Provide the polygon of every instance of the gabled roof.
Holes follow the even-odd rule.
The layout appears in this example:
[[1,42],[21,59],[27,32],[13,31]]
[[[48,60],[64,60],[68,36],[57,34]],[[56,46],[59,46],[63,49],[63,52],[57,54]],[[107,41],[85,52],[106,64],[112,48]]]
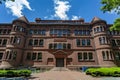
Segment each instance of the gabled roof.
[[92,22],[99,21],[103,20],[97,17],[94,17],[91,22],[94,23]]
[[21,16],[23,17],[19,17],[19,18],[15,20],[20,20],[25,22],[28,23],[29,23],[29,22],[25,16]]

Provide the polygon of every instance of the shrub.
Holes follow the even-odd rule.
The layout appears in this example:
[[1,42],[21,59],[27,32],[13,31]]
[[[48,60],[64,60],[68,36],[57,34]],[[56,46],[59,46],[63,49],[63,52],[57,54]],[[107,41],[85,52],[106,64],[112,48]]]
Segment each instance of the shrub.
[[120,68],[118,67],[113,67],[111,68],[89,68],[86,72],[87,75],[91,75],[95,77],[100,76],[109,76],[120,77]]
[[22,76],[26,77],[30,76],[31,72],[30,70],[0,70],[0,77],[18,77]]

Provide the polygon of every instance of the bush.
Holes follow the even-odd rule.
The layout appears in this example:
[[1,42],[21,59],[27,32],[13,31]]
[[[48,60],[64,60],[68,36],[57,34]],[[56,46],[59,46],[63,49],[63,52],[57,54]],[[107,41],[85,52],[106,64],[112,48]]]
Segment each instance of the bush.
[[88,68],[90,69],[86,70],[86,74],[89,75],[91,75],[95,77],[102,76],[109,76],[120,77],[120,68],[118,67],[113,67],[111,68]]
[[31,75],[31,71],[29,70],[0,70],[0,77],[19,77],[24,76],[22,77],[27,77]]

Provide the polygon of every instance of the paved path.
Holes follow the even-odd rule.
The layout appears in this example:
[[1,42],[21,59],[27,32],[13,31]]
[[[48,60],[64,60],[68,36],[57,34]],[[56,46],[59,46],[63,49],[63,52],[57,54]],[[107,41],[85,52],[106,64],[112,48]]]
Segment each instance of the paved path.
[[63,69],[57,68],[59,69],[54,68],[56,69],[53,69],[49,71],[41,73],[36,73],[32,74],[31,78],[28,80],[120,80],[120,78],[108,77],[110,78],[103,77],[105,78],[97,78],[87,75],[84,74],[86,73],[74,71],[71,71],[67,69]]

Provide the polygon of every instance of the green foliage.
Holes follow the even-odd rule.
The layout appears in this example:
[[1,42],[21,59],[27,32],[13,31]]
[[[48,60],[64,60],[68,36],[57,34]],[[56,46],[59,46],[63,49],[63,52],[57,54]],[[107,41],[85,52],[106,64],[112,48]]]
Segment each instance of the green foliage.
[[21,77],[22,76],[27,77],[31,75],[31,71],[29,70],[0,70],[0,77]]
[[113,11],[111,10],[116,10],[114,11],[118,14],[120,14],[120,0],[102,0],[101,3],[102,4],[104,5],[101,7],[101,9],[104,13],[108,11],[109,12]]
[[87,75],[91,75],[95,77],[100,76],[107,76],[120,77],[120,68],[118,67],[114,67],[110,68],[91,68],[86,71],[86,72]]
[[120,18],[117,18],[114,23],[114,25],[110,27],[110,30],[120,30]]

